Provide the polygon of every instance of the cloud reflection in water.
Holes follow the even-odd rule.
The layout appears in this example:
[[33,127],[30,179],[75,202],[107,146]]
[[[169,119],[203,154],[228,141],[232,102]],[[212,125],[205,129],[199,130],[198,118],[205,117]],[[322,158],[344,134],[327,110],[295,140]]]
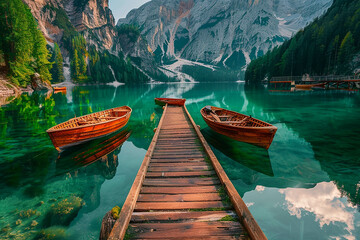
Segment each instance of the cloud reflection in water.
[[346,199],[342,197],[340,192],[333,182],[321,182],[311,189],[302,189],[294,188],[280,189],[279,192],[285,195],[286,204],[288,210],[291,215],[295,215],[298,219],[310,212],[314,214],[316,219],[315,220],[319,222],[321,229],[324,225],[328,225],[336,223],[344,223],[346,226],[346,230],[351,234],[343,237],[350,240],[356,238],[351,233],[354,229],[354,213],[356,212],[356,208],[346,201]]

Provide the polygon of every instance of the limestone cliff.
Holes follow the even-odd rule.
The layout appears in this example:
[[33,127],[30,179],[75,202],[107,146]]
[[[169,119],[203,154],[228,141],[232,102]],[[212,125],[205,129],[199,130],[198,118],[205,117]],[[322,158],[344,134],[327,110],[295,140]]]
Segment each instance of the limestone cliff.
[[314,19],[323,13],[331,4],[332,0],[321,0],[317,1],[309,0],[299,1],[295,0],[198,0],[153,0],[130,12],[125,19],[120,19],[117,25],[126,24],[134,24],[138,25],[154,53],[160,56],[164,64],[169,59],[179,58],[221,66],[240,69],[258,56],[279,45],[300,29],[304,27]]
[[108,5],[108,0],[23,0],[30,8],[34,16],[38,21],[40,27],[49,42],[60,42],[64,32],[70,30],[68,29],[61,28],[65,21],[68,19],[73,27],[78,31],[83,33],[88,42],[97,46],[98,48],[110,50],[112,48],[114,39],[116,34],[114,29],[115,21],[111,11]]
[[80,33],[85,39],[88,46],[95,46],[99,52],[108,51],[116,57],[120,56],[129,57],[133,60],[133,65],[137,64],[136,68],[138,68],[140,72],[144,71],[153,75],[161,75],[161,72],[158,70],[152,54],[147,44],[140,35],[132,42],[128,41],[133,38],[124,33],[118,35],[118,30],[115,25],[115,20],[109,7],[108,0],[23,0],[30,8],[49,44],[57,42],[60,47],[67,66],[71,60],[65,60],[71,57],[65,42],[65,38],[69,35],[73,35],[74,31]]

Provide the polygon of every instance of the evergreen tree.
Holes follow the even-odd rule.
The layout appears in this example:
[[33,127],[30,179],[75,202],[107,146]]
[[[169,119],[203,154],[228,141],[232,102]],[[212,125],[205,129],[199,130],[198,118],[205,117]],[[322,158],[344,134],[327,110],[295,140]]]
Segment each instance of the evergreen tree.
[[49,61],[49,53],[46,47],[46,41],[40,30],[38,29],[36,21],[32,15],[30,9],[20,0],[4,0],[0,2],[0,36],[1,46],[7,68],[8,68],[11,76],[11,80],[16,84],[25,87],[31,82],[31,76],[37,71],[41,76],[42,80],[46,81],[51,80],[51,76],[49,72],[51,65]]
[[354,52],[354,41],[352,33],[349,31],[344,38],[341,43],[339,51],[339,61],[340,63],[344,63],[351,58]]
[[74,54],[71,65],[71,74],[72,78],[76,81],[78,81],[80,76],[80,61],[78,56],[78,52],[76,48],[74,51]]
[[65,81],[63,70],[63,57],[61,53],[61,51],[57,43],[55,43],[54,46],[53,54],[52,59],[53,64],[52,73],[53,79],[56,83]]
[[352,74],[349,63],[352,62],[354,55],[360,52],[360,1],[356,0],[335,0],[324,16],[317,19],[303,30],[299,31],[293,38],[285,42],[279,47],[269,52],[265,55],[251,62],[248,67],[245,76],[247,81],[259,81],[265,77],[299,75],[307,74],[314,75],[343,74]]

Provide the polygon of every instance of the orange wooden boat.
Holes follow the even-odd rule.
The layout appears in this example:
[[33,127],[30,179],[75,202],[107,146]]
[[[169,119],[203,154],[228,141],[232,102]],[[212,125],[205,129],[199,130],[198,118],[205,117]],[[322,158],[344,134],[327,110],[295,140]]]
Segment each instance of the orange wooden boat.
[[110,134],[111,133],[118,130],[127,124],[127,123],[130,118],[132,110],[130,107],[126,106],[110,109],[71,119],[65,122],[55,126],[47,130],[48,135],[51,139],[54,146],[59,151],[63,148],[73,145],[79,144],[86,141]]
[[186,99],[169,98],[155,98],[155,102],[156,104],[161,106],[165,106],[166,104],[173,105],[183,106],[185,103]]
[[54,92],[66,92],[67,88],[65,87],[54,87],[53,86]]
[[296,83],[295,88],[300,89],[309,90],[313,88],[314,87],[318,87],[318,88],[322,87],[323,88],[325,87],[325,83],[320,83],[316,84],[297,84]]
[[273,138],[277,130],[277,127],[265,122],[251,117],[246,115],[220,108],[211,106],[207,106],[201,109],[201,114],[203,118],[209,127],[213,129],[214,131],[238,141],[249,143],[258,146],[268,149],[273,141]]

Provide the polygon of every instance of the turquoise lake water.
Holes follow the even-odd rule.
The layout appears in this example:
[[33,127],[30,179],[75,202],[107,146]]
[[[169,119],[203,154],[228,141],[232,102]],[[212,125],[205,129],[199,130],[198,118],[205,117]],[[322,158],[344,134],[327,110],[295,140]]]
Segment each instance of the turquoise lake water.
[[[229,177],[268,238],[283,240],[360,239],[360,127],[360,93],[344,91],[274,92],[263,89],[249,89],[240,83],[202,83],[198,84],[174,84],[127,86],[76,86],[68,89],[66,94],[59,93],[51,95],[41,94],[24,95],[0,109],[0,239],[31,239],[48,234],[55,234],[66,239],[98,239],[103,216],[114,206],[123,204],[153,136],[153,131],[162,115],[162,109],[154,104],[154,97],[181,97],[187,99],[186,105],[195,122],[201,126],[201,130]],[[126,104],[134,110],[127,127],[112,135],[68,150],[58,155],[45,131],[54,125],[74,117]],[[206,105],[212,105],[237,111],[271,123],[279,128],[269,151],[244,143],[237,142],[217,134],[210,130],[202,119],[199,110]]]

